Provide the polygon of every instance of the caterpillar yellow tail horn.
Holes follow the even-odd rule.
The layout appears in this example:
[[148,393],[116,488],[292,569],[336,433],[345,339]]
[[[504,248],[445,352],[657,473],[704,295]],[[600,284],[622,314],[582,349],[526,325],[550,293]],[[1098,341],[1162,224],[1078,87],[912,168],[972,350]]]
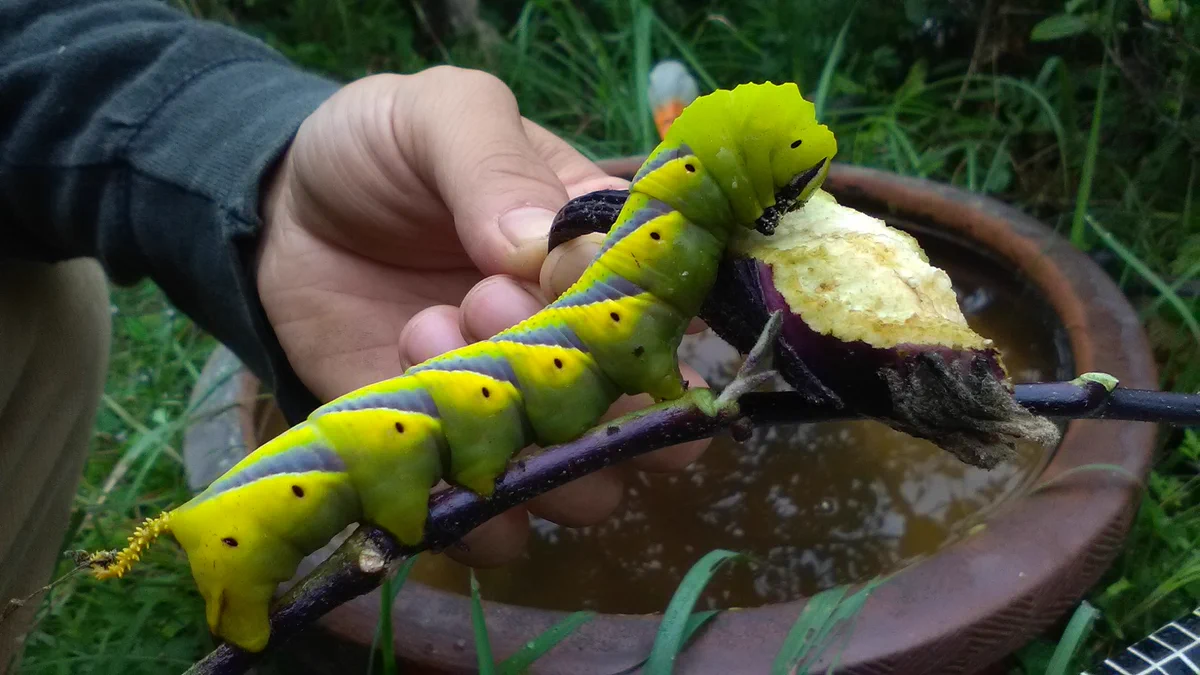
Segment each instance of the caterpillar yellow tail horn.
[[115,553],[104,551],[91,554],[89,560],[95,577],[100,579],[119,578],[129,571],[142,555],[159,536],[170,532],[171,513],[163,512],[158,516],[146,519],[129,538],[127,547]]

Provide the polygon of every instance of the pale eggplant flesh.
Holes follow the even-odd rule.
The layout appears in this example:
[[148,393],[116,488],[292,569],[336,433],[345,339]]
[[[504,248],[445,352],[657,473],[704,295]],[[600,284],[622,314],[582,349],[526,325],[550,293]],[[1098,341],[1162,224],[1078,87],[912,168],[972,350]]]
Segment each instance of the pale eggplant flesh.
[[[1016,442],[1029,441],[1050,448],[1059,441],[1059,427],[1018,405],[998,349],[967,326],[946,273],[930,265],[914,238],[871,217],[838,204],[833,197],[819,190],[809,201],[781,215],[770,234],[747,231],[732,243],[699,316],[719,336],[744,354],[754,345],[773,311],[784,311],[783,331],[776,346],[775,367],[786,383],[812,401],[850,414],[873,418],[909,435],[929,440],[968,464],[989,469],[1013,456]],[[551,232],[551,247],[586,233],[608,231],[627,195],[610,190],[573,199],[560,211]]]

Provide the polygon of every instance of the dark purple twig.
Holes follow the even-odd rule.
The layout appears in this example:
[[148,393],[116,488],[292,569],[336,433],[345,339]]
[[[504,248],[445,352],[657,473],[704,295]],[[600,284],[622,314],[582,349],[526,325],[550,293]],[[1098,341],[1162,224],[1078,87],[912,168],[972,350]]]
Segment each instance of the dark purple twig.
[[1153,422],[1178,425],[1200,425],[1200,395],[1146,390],[1129,389],[1118,387],[1108,394],[1102,385],[1089,381],[1083,388],[1066,382],[1031,385],[1018,385],[1015,389],[1015,397],[1020,404],[1034,413],[1049,417],[1088,418]]
[[[516,463],[498,482],[491,498],[485,500],[465,489],[451,489],[433,496],[424,543],[410,547],[403,546],[384,531],[369,525],[360,526],[335,552],[278,601],[271,618],[272,634],[268,650],[276,647],[333,608],[373,589],[406,558],[424,550],[440,550],[460,540],[464,535],[501,512],[563,484],[610,465],[656,449],[714,435],[736,421],[733,415],[708,416],[688,397],[601,425],[574,441],[549,448],[535,456]],[[262,656],[222,644],[186,672],[191,675],[242,674]]]
[[[1085,418],[1153,422],[1178,425],[1200,425],[1200,395],[1116,387],[1110,392],[1102,382],[1087,380],[1074,381],[1016,385],[1013,392],[1016,401],[1031,412],[1047,417],[1076,419]],[[859,418],[854,412],[828,404],[814,403],[811,398],[790,392],[759,392],[747,394],[740,399],[741,411],[757,425],[803,423]]]
[[[754,426],[821,421],[852,416],[815,403],[794,392],[745,393],[739,400],[740,415],[733,409],[713,417],[704,413],[690,396],[636,413],[594,429],[574,441],[549,448],[531,458],[517,462],[499,481],[492,497],[486,500],[464,489],[450,489],[433,497],[425,543],[405,548],[384,531],[369,525],[360,526],[333,554],[279,600],[271,617],[272,635],[268,650],[277,647],[333,608],[375,588],[408,557],[426,549],[444,549],[499,513],[591,472],[653,450],[714,435],[727,428],[739,429],[746,419]],[[1098,374],[1069,382],[1017,385],[1014,398],[1030,411],[1046,416],[1070,418],[1090,417],[1200,425],[1200,395],[1121,389],[1110,377]],[[262,656],[222,644],[186,672],[191,675],[228,675],[245,672]]]

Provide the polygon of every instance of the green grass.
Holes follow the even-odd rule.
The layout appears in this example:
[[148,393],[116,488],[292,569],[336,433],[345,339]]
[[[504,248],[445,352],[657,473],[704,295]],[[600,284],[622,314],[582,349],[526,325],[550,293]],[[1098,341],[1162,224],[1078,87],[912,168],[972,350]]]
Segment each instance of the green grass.
[[[64,548],[94,550],[120,548],[136,521],[189,498],[180,460],[182,433],[188,421],[187,401],[198,373],[215,343],[186,319],[168,307],[159,291],[148,283],[132,289],[120,289],[112,293],[114,338],[104,400],[98,415],[91,454],[80,485],[71,527]],[[100,584],[80,574],[57,586],[42,603],[39,626],[29,635],[21,673],[156,673],[168,668],[180,671],[213,646],[205,624],[201,600],[193,585],[185,559],[176,545],[153,547],[132,578]],[[64,560],[59,573],[71,568]]]
[[[836,587],[814,595],[807,603],[785,639],[772,667],[772,675],[807,675],[817,660],[826,655],[828,648],[837,644],[843,644],[852,637],[854,621],[873,591],[883,580],[878,579],[869,581],[864,587],[847,597],[848,587]],[[836,668],[839,652],[830,654],[832,662],[828,669]]]
[[367,667],[367,675],[374,675],[374,662],[377,652],[379,653],[383,675],[394,675],[399,671],[394,646],[394,635],[392,620],[392,609],[397,597],[420,554],[409,557],[400,565],[395,574],[387,578],[380,587],[380,597],[381,601],[380,618],[371,647],[371,653]]
[[[435,13],[413,11],[420,3],[295,0],[191,0],[188,11],[238,26],[263,37],[303,66],[346,79],[384,70],[409,72],[442,62],[488,69],[509,82],[527,115],[567,138],[592,158],[648,150],[653,132],[642,89],[646,70],[658,58],[680,58],[690,65],[706,88],[762,79],[795,80],[810,97],[820,97],[823,117],[838,133],[841,160],[939,180],[1015,203],[1104,259],[1139,309],[1158,356],[1163,387],[1183,391],[1200,390],[1197,300],[1183,291],[1200,273],[1200,209],[1196,205],[1200,157],[1200,11],[1167,25],[1143,23],[1135,0],[1076,0],[1067,19],[1060,1],[994,2],[1000,17],[980,40],[961,2],[861,0],[852,19],[850,2],[753,0],[736,3],[630,0],[578,3],[507,0],[481,5],[499,40],[447,34]],[[114,292],[116,342],[103,406],[65,549],[114,547],[137,520],[187,498],[178,457],[188,395],[212,341],[168,308],[157,291],[146,285]],[[1166,432],[1127,547],[1089,599],[1100,615],[1088,632],[1066,627],[1021,651],[1019,669],[1030,674],[1089,663],[1200,603],[1200,478],[1200,439],[1195,432]],[[51,592],[28,643],[22,672],[156,672],[188,664],[212,646],[185,561],[174,546],[156,547],[133,579],[102,585],[75,578]],[[929,36],[928,26],[961,26],[944,41]],[[1039,30],[1049,41],[1029,42],[1034,25],[1049,17]],[[1069,649],[1054,650],[1065,630]]]
[[555,647],[560,642],[570,636],[584,624],[591,620],[597,615],[593,612],[587,611],[579,611],[570,614],[538,636],[527,642],[516,652],[499,664],[500,675],[522,675],[528,671],[535,661]]
[[1062,637],[1058,643],[1045,670],[1045,675],[1066,675],[1070,672],[1069,667],[1079,648],[1091,630],[1093,624],[1099,613],[1091,604],[1085,601],[1081,604],[1073,615]]

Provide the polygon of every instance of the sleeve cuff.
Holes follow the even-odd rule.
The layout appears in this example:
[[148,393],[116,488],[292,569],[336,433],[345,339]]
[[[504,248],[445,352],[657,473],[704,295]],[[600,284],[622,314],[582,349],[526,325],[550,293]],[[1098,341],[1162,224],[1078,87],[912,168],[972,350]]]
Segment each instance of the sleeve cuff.
[[265,179],[283,155],[302,122],[339,87],[334,82],[300,71],[257,42],[227,51],[218,47],[224,40],[205,41],[206,34],[225,32],[225,27],[203,25],[183,46],[189,63],[202,63],[171,91],[157,92],[153,82],[131,94],[160,100],[129,142],[127,158],[131,169],[131,183],[136,194],[153,196],[130,202],[129,224],[148,272],[180,308],[234,352],[273,391],[284,414],[293,423],[302,419],[320,403],[295,375],[259,300],[255,274],[258,237],[262,224],[259,209]]

